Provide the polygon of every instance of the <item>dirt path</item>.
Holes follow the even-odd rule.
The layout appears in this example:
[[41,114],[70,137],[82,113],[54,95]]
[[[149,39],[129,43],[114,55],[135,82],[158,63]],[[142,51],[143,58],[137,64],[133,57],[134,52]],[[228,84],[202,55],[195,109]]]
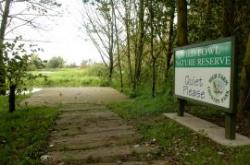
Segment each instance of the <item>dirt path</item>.
[[64,165],[68,164],[91,165],[152,165],[161,165],[170,164],[166,161],[160,160],[154,160],[155,155],[159,153],[158,147],[153,145],[140,144],[140,138],[133,127],[128,125],[118,116],[114,113],[108,110],[108,108],[104,105],[113,101],[128,99],[123,95],[111,88],[50,88],[37,93],[28,100],[26,101],[31,105],[43,104],[50,105],[55,105],[59,104],[61,112],[51,133],[49,145],[49,152],[43,156],[42,164],[55,164]]

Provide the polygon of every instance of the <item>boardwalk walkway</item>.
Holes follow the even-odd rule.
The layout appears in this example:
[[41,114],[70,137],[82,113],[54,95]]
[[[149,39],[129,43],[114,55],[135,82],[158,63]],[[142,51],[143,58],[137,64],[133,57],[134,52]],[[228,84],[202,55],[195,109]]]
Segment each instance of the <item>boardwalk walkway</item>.
[[155,160],[153,155],[156,155],[159,150],[157,146],[148,146],[140,143],[140,137],[132,126],[127,125],[121,118],[107,108],[105,104],[115,101],[123,100],[128,98],[111,88],[50,88],[39,92],[26,101],[29,104],[38,105],[38,104],[55,106],[60,105],[60,114],[51,133],[48,152],[48,154],[43,156],[47,158],[41,163],[48,165],[52,164],[63,165],[78,165],[76,164],[83,165],[135,165],[161,165],[170,164],[165,161]]

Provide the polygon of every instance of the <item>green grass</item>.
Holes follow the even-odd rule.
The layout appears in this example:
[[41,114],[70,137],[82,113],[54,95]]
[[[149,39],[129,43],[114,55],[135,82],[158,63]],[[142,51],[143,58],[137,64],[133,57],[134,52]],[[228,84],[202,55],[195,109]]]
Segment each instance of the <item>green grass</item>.
[[17,111],[11,114],[12,113],[7,112],[7,97],[0,97],[0,164],[6,164],[10,165],[23,164],[25,165],[30,164],[39,164],[40,157],[45,151],[47,146],[47,142],[49,134],[49,129],[53,126],[55,117],[57,116],[57,110],[53,108],[42,107],[24,108],[19,107]]
[[[139,131],[142,136],[142,142],[147,142],[156,139],[156,141],[160,146],[167,157],[170,157],[175,160],[182,164],[199,165],[207,164],[216,165],[226,164],[239,165],[246,165],[250,164],[250,146],[231,148],[222,146],[213,142],[207,138],[199,135],[169,119],[168,119],[161,114],[164,112],[174,112],[176,109],[176,102],[174,101],[172,96],[162,95],[153,99],[153,98],[143,96],[136,98],[136,99],[110,105],[111,109],[136,127]],[[211,115],[217,113],[214,111],[206,111],[206,115]],[[193,113],[201,114],[201,110],[194,110]]]
[[141,96],[129,101],[120,103],[115,103],[111,105],[112,109],[124,118],[127,119],[134,119],[142,117],[154,116],[162,114],[164,112],[174,112],[176,108],[176,104],[169,104],[175,100],[171,97],[168,97],[164,95],[160,96],[155,98],[153,98],[149,96]]
[[92,68],[80,69],[82,68],[64,68],[60,69],[53,69],[38,71],[31,72],[35,75],[41,74],[47,77],[46,79],[44,78],[38,78],[28,85],[30,85],[38,87],[70,87],[91,86],[104,86],[105,82],[101,75],[101,73],[98,73],[98,67],[96,70]]

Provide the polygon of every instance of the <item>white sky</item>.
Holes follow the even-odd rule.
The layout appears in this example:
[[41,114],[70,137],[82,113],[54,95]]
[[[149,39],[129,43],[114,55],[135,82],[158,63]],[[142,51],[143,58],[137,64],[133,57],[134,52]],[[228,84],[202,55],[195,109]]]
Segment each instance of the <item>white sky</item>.
[[36,40],[49,41],[48,43],[37,43],[39,47],[44,49],[44,52],[40,53],[40,57],[43,59],[49,59],[54,56],[61,56],[69,63],[73,63],[80,64],[83,59],[87,60],[90,59],[97,62],[101,62],[101,58],[98,52],[92,43],[88,38],[87,34],[85,34],[85,30],[82,26],[82,18],[81,14],[82,6],[82,0],[56,0],[62,4],[61,10],[63,15],[60,17],[49,17],[51,18],[44,17],[37,20],[46,30],[37,30],[26,27],[19,28],[12,33],[9,33],[6,38],[13,38],[17,35],[22,35],[24,39],[32,40]]

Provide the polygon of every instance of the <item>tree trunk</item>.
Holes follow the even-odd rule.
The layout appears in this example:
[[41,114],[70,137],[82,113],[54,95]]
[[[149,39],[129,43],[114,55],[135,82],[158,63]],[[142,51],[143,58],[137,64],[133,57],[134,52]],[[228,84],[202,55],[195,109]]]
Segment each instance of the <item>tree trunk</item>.
[[226,37],[231,36],[233,32],[234,24],[234,0],[226,0],[222,1],[224,2],[224,7],[223,24],[223,36]]
[[177,0],[177,18],[178,16],[177,21],[177,46],[183,46],[187,44],[188,44],[188,40],[187,27],[187,4],[186,0]]
[[114,6],[113,0],[111,0],[112,12],[112,14],[114,18],[115,34],[116,38],[117,52],[118,60],[118,64],[120,79],[120,89],[122,93],[123,91],[123,76],[121,62],[120,46],[118,32],[117,23],[116,18],[117,20]]
[[156,69],[156,63],[157,59],[154,57],[153,56],[152,63],[152,97],[154,98],[156,95],[156,79],[157,81],[156,76],[157,78]]
[[155,55],[154,54],[154,31],[155,33],[154,28],[154,15],[153,6],[153,2],[154,1],[150,0],[149,13],[150,11],[150,32],[151,30],[150,39],[150,47],[151,45],[150,51],[152,63],[152,89],[151,93],[152,97],[155,97],[156,95],[156,61],[157,59]]
[[247,48],[243,62],[243,64],[241,74],[240,94],[239,105],[239,111],[248,110],[250,109],[250,75],[250,32],[248,36],[248,41],[246,46]]
[[133,85],[133,90],[134,96],[137,96],[138,92],[138,86],[140,82],[141,70],[141,66],[143,54],[144,40],[144,34],[145,36],[144,27],[144,0],[140,0],[139,9],[139,36],[138,43],[136,48],[135,63],[135,71]]
[[171,8],[172,6],[170,16],[169,26],[168,41],[168,47],[166,55],[166,61],[167,59],[165,74],[165,79],[167,79],[168,71],[170,67],[170,62],[172,57],[172,53],[174,38],[174,22],[175,6],[175,2],[173,2]]
[[9,112],[11,112],[11,113],[15,111],[16,110],[15,103],[15,99],[16,85],[10,85],[9,90]]
[[5,95],[6,93],[6,89],[5,82],[6,76],[5,67],[3,59],[3,48],[5,33],[8,20],[9,13],[10,7],[12,0],[6,0],[5,5],[4,11],[3,12],[1,25],[0,34],[0,95]]
[[[188,44],[187,23],[187,4],[186,0],[177,0],[177,18],[178,16],[177,25],[177,46],[183,46]],[[185,107],[186,101],[181,99],[178,99],[179,103],[178,114],[179,116],[183,116],[184,114]]]
[[133,81],[132,66],[131,58],[131,54],[130,47],[131,49],[130,42],[130,9],[131,1],[129,1],[129,5],[128,7],[127,0],[124,0],[125,12],[125,27],[126,31],[127,45],[127,52],[128,64],[129,76],[128,76],[130,79],[130,83],[131,85]]
[[108,82],[110,86],[112,82],[113,70],[113,64],[114,66],[113,62],[113,58],[111,57],[110,56],[109,63],[109,69]]
[[112,83],[112,79],[114,67],[113,51],[114,45],[114,24],[113,20],[114,22],[113,14],[111,14],[111,18],[110,27],[111,31],[109,37],[109,59],[110,57],[109,61],[110,59],[109,68],[109,85],[113,84]]

